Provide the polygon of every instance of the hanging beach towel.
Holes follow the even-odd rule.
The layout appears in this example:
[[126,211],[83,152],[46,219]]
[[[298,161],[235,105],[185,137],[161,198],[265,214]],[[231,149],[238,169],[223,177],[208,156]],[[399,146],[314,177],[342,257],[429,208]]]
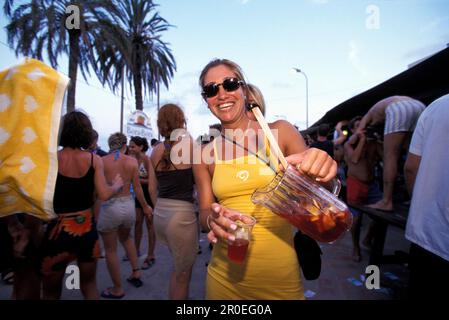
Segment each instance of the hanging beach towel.
[[57,144],[63,98],[70,79],[38,60],[28,59],[24,63],[0,72],[0,217],[23,212],[47,221],[55,217],[53,209],[53,196],[58,168],[57,157]]

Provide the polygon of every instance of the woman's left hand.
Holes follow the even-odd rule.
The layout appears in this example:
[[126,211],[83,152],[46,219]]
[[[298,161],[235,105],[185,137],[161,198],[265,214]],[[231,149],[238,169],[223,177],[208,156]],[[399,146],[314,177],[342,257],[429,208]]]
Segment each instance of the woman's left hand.
[[232,232],[237,229],[237,225],[234,222],[230,217],[233,216],[238,215],[242,216],[240,212],[227,208],[217,203],[213,203],[211,206],[212,212],[208,217],[207,223],[210,230],[207,236],[209,241],[212,243],[217,243],[218,239],[230,241],[234,241],[235,237]]
[[326,182],[330,181],[336,176],[337,170],[337,164],[325,151],[315,148],[310,148],[300,153],[291,155],[285,158],[289,164],[294,166],[301,172],[310,176],[314,177],[317,181]]

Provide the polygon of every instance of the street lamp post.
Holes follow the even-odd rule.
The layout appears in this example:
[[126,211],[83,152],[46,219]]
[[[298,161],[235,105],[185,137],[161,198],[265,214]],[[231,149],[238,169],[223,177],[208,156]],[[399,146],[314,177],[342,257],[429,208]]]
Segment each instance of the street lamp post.
[[295,72],[300,73],[305,76],[306,92],[306,129],[308,129],[308,78],[305,72],[302,70],[298,68],[292,68]]

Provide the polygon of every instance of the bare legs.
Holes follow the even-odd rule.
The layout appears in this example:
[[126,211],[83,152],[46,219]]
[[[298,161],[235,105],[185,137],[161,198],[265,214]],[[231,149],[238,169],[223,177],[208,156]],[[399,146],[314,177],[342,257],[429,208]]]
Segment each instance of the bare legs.
[[169,290],[169,300],[184,300],[188,298],[189,287],[192,270],[192,266],[189,269],[178,274],[176,272],[172,272],[170,279]]
[[50,274],[44,276],[43,279],[43,299],[46,300],[59,300],[61,296],[63,278],[65,273],[65,269],[57,272],[53,272]]
[[134,243],[131,237],[130,236],[130,229],[129,229],[123,228],[125,229],[119,229],[118,232],[119,241],[120,241],[126,253],[129,258],[132,269],[132,275],[130,275],[134,278],[140,278],[141,275],[140,270],[138,266],[138,260],[137,251]]
[[100,298],[99,295],[96,280],[97,260],[91,262],[83,262],[78,264],[80,271],[80,288],[85,299],[88,300],[97,300]]
[[130,235],[130,228],[124,228],[117,231],[103,232],[101,234],[104,243],[106,256],[107,267],[113,283],[113,287],[109,288],[108,292],[116,296],[124,295],[124,290],[121,282],[119,261],[117,253],[117,240],[119,240],[124,248],[132,267],[132,277],[136,278],[140,278],[140,271],[138,267],[138,261],[137,252],[133,241]]
[[397,173],[398,162],[402,146],[406,139],[408,134],[407,132],[395,132],[384,136],[384,152],[383,157],[384,161],[383,176],[383,199],[369,206],[372,208],[390,211],[393,210],[393,194],[394,184]]
[[154,259],[154,249],[156,245],[156,233],[154,232],[154,228],[153,221],[151,221],[147,218],[145,218],[148,230],[148,251],[147,260]]
[[151,264],[155,257],[154,252],[155,248],[156,238],[153,223],[148,218],[144,216],[142,209],[136,207],[136,216],[135,233],[134,235],[135,239],[135,243],[138,253],[140,249],[140,245],[143,233],[143,221],[145,220],[146,225],[148,233],[148,247],[147,256],[143,264],[142,268],[145,269],[150,268]]
[[143,210],[140,208],[136,208],[136,220],[134,232],[134,238],[136,250],[139,252],[140,250],[140,246],[143,233],[143,225],[144,217]]

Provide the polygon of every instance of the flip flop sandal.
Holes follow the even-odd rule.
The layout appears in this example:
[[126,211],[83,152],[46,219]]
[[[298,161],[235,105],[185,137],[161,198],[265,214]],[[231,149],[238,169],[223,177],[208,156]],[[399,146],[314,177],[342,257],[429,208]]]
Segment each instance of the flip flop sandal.
[[153,266],[155,263],[155,258],[153,258],[147,259],[149,258],[145,259],[141,268],[142,270],[146,270]]
[[110,289],[106,289],[102,291],[101,296],[102,297],[108,299],[122,299],[125,295],[124,293],[120,295],[115,295],[108,290]]
[[138,288],[142,286],[143,284],[143,282],[138,278],[130,277],[132,278],[127,278],[127,281],[133,285],[134,287]]

